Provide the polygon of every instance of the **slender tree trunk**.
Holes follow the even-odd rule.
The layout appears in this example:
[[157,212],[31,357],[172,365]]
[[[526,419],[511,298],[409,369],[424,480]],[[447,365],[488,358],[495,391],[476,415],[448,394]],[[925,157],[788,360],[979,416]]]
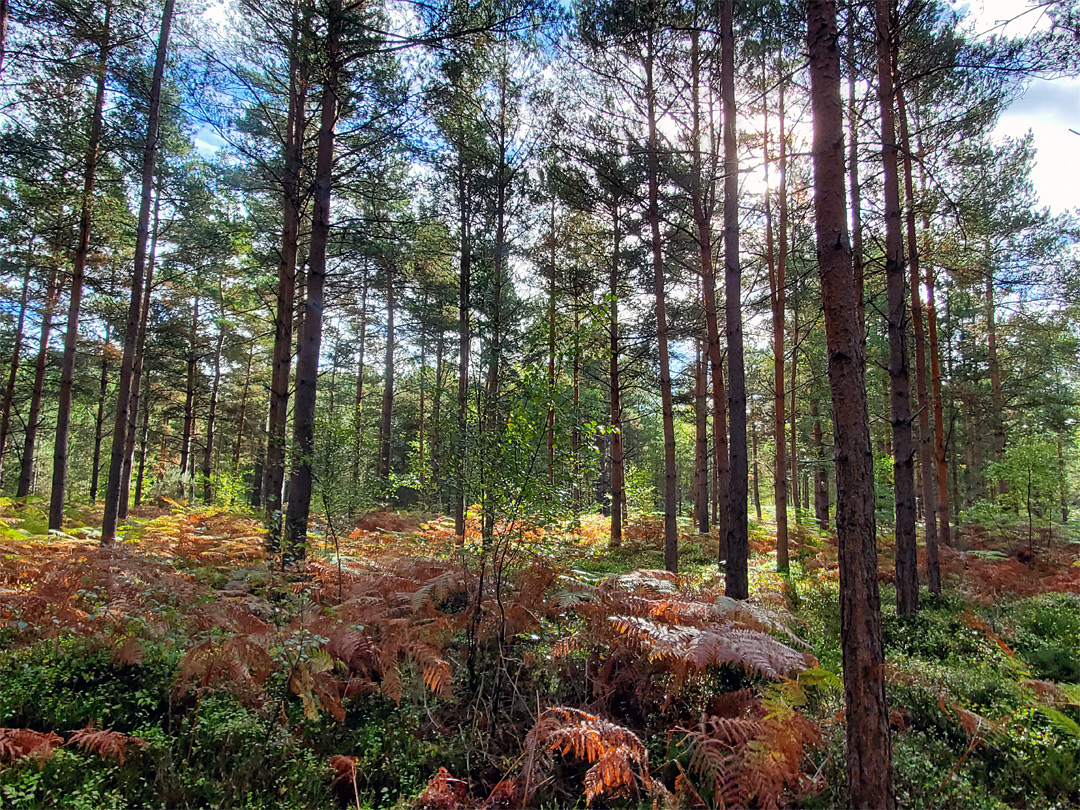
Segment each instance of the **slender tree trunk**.
[[394,394],[394,361],[395,339],[394,314],[395,303],[394,298],[394,267],[391,261],[383,258],[382,262],[386,276],[386,287],[387,327],[379,437],[380,445],[377,474],[381,478],[389,477],[391,471],[392,429],[392,417]]
[[862,113],[857,104],[856,93],[856,84],[859,73],[856,57],[857,53],[857,44],[855,26],[858,9],[857,4],[852,3],[848,6],[847,19],[848,116],[848,162],[851,197],[851,205],[853,268],[858,299],[857,306],[859,323],[865,340],[866,328],[861,200],[861,184],[859,174],[859,125]]
[[724,171],[724,233],[726,330],[728,359],[729,479],[729,511],[727,527],[727,561],[725,579],[725,594],[731,598],[744,599],[749,596],[748,575],[748,463],[746,417],[746,391],[743,346],[741,291],[741,272],[739,252],[738,192],[739,176],[736,123],[733,2],[720,2],[720,33],[722,57],[721,76],[721,91],[723,111]]
[[135,496],[134,500],[137,507],[142,501],[145,466],[149,434],[150,401],[149,397],[150,385],[150,373],[147,369],[146,376],[146,392],[141,398],[143,409],[142,424],[139,445],[139,461],[137,470]]
[[707,422],[708,422],[706,387],[706,371],[702,356],[700,341],[698,341],[695,371],[695,516],[699,533],[706,535],[709,531],[709,479]]
[[79,240],[74,257],[59,391],[49,515],[49,530],[62,530],[68,471],[68,450],[74,377],[78,338],[78,329],[86,263],[89,254],[93,211],[93,199],[102,130],[108,56],[110,48],[112,0],[106,3],[104,22],[96,67],[96,89],[85,162]]
[[798,298],[794,297],[792,303],[792,328],[793,334],[790,369],[790,410],[789,414],[790,424],[790,449],[789,456],[791,480],[791,499],[794,509],[796,525],[802,525],[803,514],[800,505],[799,471],[797,445],[798,435],[797,386],[798,351],[800,343],[798,304]]
[[442,472],[442,441],[441,408],[445,343],[445,334],[441,319],[438,326],[438,333],[436,343],[436,354],[435,383],[432,398],[432,409],[430,439],[430,461],[435,492],[436,504],[440,510],[444,504]]
[[623,508],[625,485],[624,454],[620,376],[619,285],[621,270],[621,240],[620,197],[618,191],[613,190],[611,204],[613,233],[612,252],[609,276],[609,397],[612,432],[611,451],[611,505],[610,546],[615,547],[621,546],[625,516]]
[[760,470],[758,458],[758,446],[757,425],[751,413],[750,420],[751,450],[752,454],[753,476],[753,496],[757,523],[762,523],[762,513],[759,482],[760,474]]
[[1066,468],[1061,433],[1059,432],[1057,443],[1058,467],[1058,472],[1060,492],[1060,500],[1061,518],[1063,526],[1067,524],[1069,519],[1068,480],[1066,474]]
[[312,488],[312,466],[317,379],[323,323],[324,289],[326,270],[326,252],[330,226],[331,189],[340,69],[339,41],[342,23],[342,0],[328,0],[327,10],[325,78],[323,84],[313,193],[314,199],[303,328],[297,360],[293,437],[297,452],[290,479],[286,532],[287,544],[284,550],[286,559],[301,559],[305,552]]
[[781,210],[779,263],[775,259],[770,192],[768,186],[770,158],[769,154],[768,109],[764,110],[765,134],[764,139],[766,190],[765,194],[766,252],[770,285],[770,300],[772,311],[774,386],[774,501],[777,543],[777,569],[784,574],[789,568],[787,505],[788,500],[785,417],[785,333],[787,229],[786,214],[786,140],[784,130],[783,101],[783,82],[780,88],[780,201]]
[[654,33],[650,30],[647,35],[645,67],[648,126],[648,220],[650,228],[655,308],[659,354],[660,378],[665,456],[664,520],[665,532],[664,553],[666,570],[677,573],[679,551],[676,518],[677,502],[674,421],[668,346],[668,334],[665,291],[665,278],[660,230],[659,191],[660,158],[657,130],[656,95],[654,80]]
[[282,178],[283,220],[275,316],[275,334],[272,360],[265,475],[262,497],[267,526],[266,551],[274,553],[281,549],[282,529],[282,502],[287,444],[286,435],[293,347],[293,326],[296,296],[299,243],[299,227],[301,215],[303,150],[307,118],[306,110],[309,73],[307,60],[302,55],[301,31],[305,28],[309,12],[306,5],[302,19],[300,11],[294,11],[291,49],[289,56],[289,100],[286,124],[286,140],[283,146],[284,164]]
[[217,409],[221,375],[221,358],[224,339],[224,323],[220,326],[216,343],[214,357],[214,374],[207,414],[206,433],[206,440],[203,456],[202,472],[204,501],[208,504],[213,503],[212,471]]
[[0,0],[0,75],[2,75],[6,51],[6,40],[9,16],[9,4],[8,0]]
[[548,356],[548,369],[547,373],[548,393],[547,428],[547,469],[549,486],[554,487],[555,479],[555,405],[556,385],[555,362],[556,304],[556,264],[555,199],[553,195],[551,202],[550,225],[548,310],[547,314],[548,324],[547,342]]
[[146,259],[146,274],[137,343],[132,375],[127,440],[122,470],[121,490],[118,508],[118,519],[126,519],[129,506],[130,483],[136,436],[136,426],[145,358],[145,345],[154,274],[159,221],[160,199],[160,191],[155,197],[149,254]]
[[243,438],[247,414],[252,365],[255,343],[253,339],[249,346],[249,353],[246,365],[245,376],[238,416],[237,428],[233,456],[233,467],[234,473],[239,471]]
[[2,486],[4,461],[6,456],[7,444],[10,428],[10,421],[24,335],[25,315],[26,311],[31,271],[31,263],[27,261],[24,273],[19,312],[11,358],[9,374],[4,396],[3,411],[0,421],[0,486]]
[[843,121],[835,8],[833,0],[808,0],[808,42],[813,120],[814,207],[833,412],[837,494],[836,518],[839,552],[841,634],[846,714],[848,805],[863,808],[893,808],[892,763],[878,584],[872,457],[866,396],[864,334],[858,320],[858,293],[852,269],[852,255],[848,235],[844,182]]
[[[694,145],[691,192],[706,315],[706,353],[710,363],[719,366],[720,358],[715,296],[715,269],[713,264],[711,222],[714,208],[714,183],[711,176],[707,183],[704,176],[704,162],[701,147],[700,62],[699,33],[695,28],[691,34],[692,141]],[[707,432],[708,417],[705,411],[705,368],[700,359],[695,380],[700,389],[696,402],[699,481],[697,515],[699,532],[709,532],[708,495],[709,472]],[[714,420],[717,409],[714,387],[712,407]]]
[[129,422],[134,368],[138,349],[143,299],[143,288],[150,229],[151,199],[158,142],[159,115],[161,91],[174,5],[174,0],[165,0],[149,101],[147,132],[143,151],[142,184],[130,297],[125,332],[123,353],[117,387],[117,395],[101,541],[103,545],[112,545],[115,540],[123,483],[123,468],[127,453]]
[[916,548],[914,481],[914,449],[911,430],[910,380],[907,341],[907,311],[905,297],[904,254],[899,193],[898,151],[895,128],[892,68],[893,12],[891,0],[876,0],[875,13],[877,49],[878,96],[880,108],[883,150],[882,154],[885,209],[885,266],[889,347],[890,401],[894,463],[897,610],[900,615],[911,615],[918,611],[918,578]]
[[184,422],[179,469],[180,473],[179,491],[182,498],[185,489],[184,478],[187,472],[194,430],[194,422],[195,388],[197,356],[197,326],[199,315],[199,299],[197,295],[193,301],[192,321],[189,332],[189,346],[187,360],[186,391],[185,395]]
[[[948,465],[946,453],[944,403],[942,387],[941,357],[938,336],[935,296],[935,276],[933,264],[928,254],[930,227],[930,212],[924,207],[922,215],[923,237],[923,255],[927,292],[927,333],[930,362],[931,389],[933,405],[934,450],[937,490],[937,499],[940,539],[947,547],[952,545],[948,480]],[[920,172],[920,184],[923,199],[926,200],[925,175]]]
[[811,416],[814,420],[813,439],[817,463],[814,475],[814,500],[815,518],[821,531],[829,531],[829,508],[830,502],[828,484],[828,475],[826,465],[822,425],[819,414],[818,405],[816,401],[811,404]]
[[35,374],[29,409],[25,423],[23,457],[16,497],[23,498],[30,494],[35,477],[35,458],[36,438],[40,422],[42,401],[48,356],[48,348],[54,311],[60,292],[59,261],[53,269],[48,286],[42,317],[38,351],[35,362]]
[[110,327],[106,325],[105,339],[102,348],[100,373],[98,407],[95,419],[95,434],[90,487],[90,503],[95,504],[97,499],[100,475],[101,446],[103,440],[106,400],[109,377],[108,352],[110,345]]
[[[917,399],[919,411],[919,457],[925,525],[925,538],[929,592],[936,594],[941,593],[941,579],[938,555],[936,480],[933,439],[930,423],[931,403],[927,383],[926,339],[920,290],[921,272],[916,230],[916,218],[911,147],[905,97],[902,87],[896,89],[897,110],[900,126],[900,148],[903,154],[904,188],[906,204],[906,230],[909,261],[909,282],[911,301],[911,314],[915,347],[915,368]],[[894,49],[894,61],[898,61],[898,53]]]
[[573,416],[571,430],[572,501],[575,517],[581,512],[581,488],[580,433],[579,423],[581,419],[580,408],[580,387],[581,365],[580,332],[580,306],[576,293],[573,302],[574,317],[573,322],[574,331],[572,365],[572,394]]
[[[1004,399],[1002,391],[1000,367],[997,349],[997,337],[993,274],[988,272],[985,283],[985,299],[988,342],[988,357],[991,387],[993,437],[995,460],[999,462],[1003,460],[1006,440],[1004,425]],[[1002,495],[1008,492],[1008,483],[1001,477],[997,483],[997,492]]]
[[468,386],[470,339],[469,315],[471,276],[471,235],[470,230],[471,212],[468,195],[469,189],[464,161],[464,137],[459,130],[458,157],[458,200],[460,219],[459,311],[458,326],[459,345],[457,407],[457,432],[455,448],[455,532],[459,543],[464,544],[465,531],[466,481]]
[[[419,401],[419,421],[417,433],[419,479],[420,491],[424,492],[426,488],[425,444],[426,440],[426,416],[425,401],[426,397],[427,355],[426,331],[421,322],[419,339],[420,347],[420,365],[418,373]],[[422,307],[424,312],[428,312],[428,299],[426,290],[422,299]]]
[[366,268],[362,279],[361,306],[360,315],[357,380],[354,408],[354,425],[353,480],[354,486],[359,483],[360,477],[363,431],[363,409],[364,387],[365,356],[367,332],[367,299],[368,285]]

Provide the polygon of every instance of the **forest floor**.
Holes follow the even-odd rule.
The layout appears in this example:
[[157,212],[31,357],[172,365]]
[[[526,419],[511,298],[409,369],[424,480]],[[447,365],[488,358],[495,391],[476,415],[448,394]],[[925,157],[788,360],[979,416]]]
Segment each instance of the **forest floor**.
[[[663,573],[660,517],[634,515],[621,548],[608,548],[606,520],[594,515],[558,529],[502,524],[486,550],[471,520],[465,548],[456,547],[451,523],[441,516],[373,511],[312,547],[304,564],[283,572],[262,551],[261,527],[253,516],[165,502],[135,512],[115,549],[100,548],[95,511],[74,513],[69,534],[48,534],[38,506],[0,502],[0,808],[227,807],[383,807],[660,806],[844,807],[843,722],[835,539],[804,526],[795,527],[792,574],[777,576],[771,524],[752,524],[751,601],[725,600],[714,537],[686,533],[681,539],[681,576]],[[924,598],[917,618],[895,616],[891,547],[881,541],[882,599],[898,805],[917,808],[1080,807],[1080,545],[1074,537],[1039,537],[1031,560],[1020,536],[970,529],[942,553],[944,595]]]

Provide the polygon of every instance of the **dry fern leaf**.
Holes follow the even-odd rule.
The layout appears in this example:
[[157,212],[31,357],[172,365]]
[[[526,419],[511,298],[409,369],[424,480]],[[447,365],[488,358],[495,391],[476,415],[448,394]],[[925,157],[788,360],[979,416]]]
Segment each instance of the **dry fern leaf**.
[[72,732],[66,744],[71,745],[76,745],[85,752],[111,759],[122,764],[132,748],[144,748],[146,744],[145,740],[108,729],[94,731],[89,725],[86,729],[78,730]]
[[51,732],[39,732],[29,729],[0,728],[0,763],[9,764],[28,757],[36,757],[40,763],[52,757],[55,748],[63,743],[63,738]]
[[445,767],[439,767],[438,771],[429,781],[425,789],[416,800],[414,806],[415,810],[461,810],[467,806],[467,785],[465,781],[454,778]]
[[732,626],[721,626],[712,631],[688,626],[658,624],[639,617],[629,616],[612,616],[609,620],[619,634],[642,649],[652,661],[663,661],[677,669],[688,667],[699,671],[714,665],[728,664],[742,667],[746,672],[771,679],[775,679],[805,670],[809,664],[808,657],[763,632]]
[[350,785],[354,784],[356,780],[357,766],[357,758],[355,757],[337,754],[330,757],[327,764],[330,769],[334,772],[335,776],[331,786],[334,786],[343,783]]

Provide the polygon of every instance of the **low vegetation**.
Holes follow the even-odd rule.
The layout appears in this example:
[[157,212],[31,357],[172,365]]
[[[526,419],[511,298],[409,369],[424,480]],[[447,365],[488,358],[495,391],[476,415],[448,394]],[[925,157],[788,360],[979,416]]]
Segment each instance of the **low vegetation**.
[[[93,513],[81,514],[70,534],[41,534],[36,506],[4,507],[0,560],[0,807],[390,807],[441,808],[550,806],[845,807],[837,565],[833,538],[798,526],[791,577],[775,575],[770,526],[752,526],[751,599],[744,603],[723,597],[714,537],[682,534],[684,574],[661,572],[663,524],[648,515],[633,518],[622,547],[609,549],[604,519],[592,517],[560,530],[505,524],[485,550],[478,525],[470,524],[464,549],[442,516],[377,512],[361,517],[348,535],[318,547],[303,566],[283,572],[263,552],[259,523],[243,514],[163,502],[134,516],[125,540],[112,549],[98,544]],[[967,550],[942,549],[945,597],[929,597],[918,616],[896,617],[886,582],[883,595],[888,687],[898,804],[922,808],[1068,807],[1080,801],[1080,571],[1076,544],[1059,538],[1025,563],[1016,560],[1024,541],[971,528],[961,536]]]

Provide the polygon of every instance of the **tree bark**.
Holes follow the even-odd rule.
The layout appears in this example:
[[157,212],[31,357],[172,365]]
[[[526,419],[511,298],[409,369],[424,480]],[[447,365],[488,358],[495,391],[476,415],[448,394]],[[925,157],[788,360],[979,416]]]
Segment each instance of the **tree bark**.
[[139,460],[136,479],[136,485],[134,502],[137,507],[142,501],[145,466],[149,434],[149,426],[150,404],[149,400],[150,380],[149,369],[146,374],[146,393],[141,398],[143,409],[141,436],[139,443]]
[[816,401],[811,404],[811,416],[814,420],[814,425],[812,437],[816,455],[817,463],[814,475],[814,500],[815,518],[821,531],[829,531],[829,508],[830,502],[828,484],[828,476],[825,464],[825,456],[822,425],[819,414],[818,405]]
[[53,472],[49,513],[49,530],[62,530],[68,471],[68,450],[74,377],[78,338],[78,329],[86,263],[89,255],[93,213],[93,198],[102,131],[108,57],[110,48],[112,0],[106,3],[104,22],[96,65],[96,90],[85,160],[79,238],[74,258],[61,372],[53,462]]
[[555,353],[556,318],[556,248],[555,217],[555,199],[553,195],[551,202],[549,239],[549,285],[548,289],[547,334],[548,367],[547,372],[548,396],[547,425],[547,469],[549,486],[554,487],[555,481],[555,396],[556,392]]
[[112,545],[115,541],[122,489],[124,461],[127,457],[129,414],[133,384],[132,380],[140,333],[144,278],[150,227],[151,199],[158,142],[159,117],[161,90],[175,0],[165,0],[149,100],[147,131],[143,153],[142,184],[131,287],[120,372],[118,380],[113,434],[101,538],[102,545]]
[[42,317],[38,351],[35,362],[35,374],[29,409],[25,423],[23,456],[16,496],[22,499],[30,494],[34,480],[34,469],[36,438],[40,421],[41,407],[48,356],[48,348],[54,311],[59,298],[60,290],[59,260],[50,275]]
[[297,360],[293,437],[297,455],[293,465],[289,486],[289,498],[286,522],[286,545],[283,550],[285,559],[301,559],[305,552],[312,488],[312,470],[317,377],[323,324],[324,290],[326,271],[326,252],[330,226],[330,207],[335,134],[338,108],[339,80],[341,67],[339,45],[342,23],[342,0],[328,0],[326,36],[326,73],[323,84],[313,193],[314,199],[303,326]]
[[883,149],[882,154],[885,209],[885,265],[889,351],[890,405],[893,438],[897,609],[899,615],[911,615],[918,611],[918,578],[916,548],[914,480],[914,448],[912,440],[909,367],[907,343],[907,311],[905,297],[904,254],[899,193],[898,151],[895,130],[892,66],[892,42],[894,35],[892,0],[876,0],[875,17],[877,49],[878,97],[880,109]]
[[455,446],[455,531],[459,544],[464,544],[465,530],[466,482],[468,387],[470,336],[469,313],[471,288],[471,210],[469,204],[469,185],[467,179],[464,152],[464,137],[459,128],[458,159],[458,201],[460,221],[460,242],[458,335],[459,341],[457,406],[457,432]]
[[103,429],[105,418],[105,402],[108,389],[109,372],[108,359],[108,351],[110,344],[110,329],[107,324],[104,342],[102,346],[102,354],[100,368],[99,393],[97,412],[95,418],[95,435],[92,462],[90,493],[90,504],[96,504],[100,477],[100,467],[101,447],[103,439]]
[[246,366],[244,382],[239,410],[235,445],[233,455],[233,467],[234,473],[239,471],[242,446],[248,406],[252,365],[255,343],[253,339],[249,346],[249,352]]
[[810,58],[811,100],[814,124],[813,151],[817,252],[820,274],[833,413],[837,495],[836,517],[839,553],[841,633],[846,715],[848,803],[851,807],[895,808],[878,581],[872,459],[865,382],[864,334],[858,320],[858,293],[852,268],[852,254],[848,236],[844,178],[843,114],[840,96],[840,69],[834,0],[808,0],[808,47]]
[[[985,283],[985,300],[988,343],[988,359],[991,385],[992,421],[995,460],[999,462],[1003,460],[1006,440],[1004,424],[1004,399],[1002,389],[1000,366],[997,349],[997,338],[993,275],[991,270],[987,275]],[[997,483],[997,493],[1002,495],[1008,492],[1008,483],[1001,477]]]
[[286,138],[283,148],[284,167],[282,177],[283,221],[278,278],[267,434],[266,464],[262,497],[267,527],[266,550],[274,554],[281,548],[282,530],[282,491],[285,479],[286,433],[290,388],[290,376],[293,348],[293,331],[299,246],[299,227],[303,195],[302,186],[303,151],[307,119],[306,110],[309,73],[309,66],[301,45],[302,32],[308,20],[308,6],[304,4],[304,13],[294,10],[291,48],[289,56],[289,99],[286,124]]
[[8,437],[10,429],[10,421],[21,354],[31,271],[31,263],[27,261],[24,273],[19,312],[12,351],[8,380],[5,390],[2,416],[0,416],[0,486],[2,486],[4,461],[6,454]]
[[365,358],[367,331],[367,295],[368,291],[367,268],[365,267],[361,283],[362,287],[360,316],[357,379],[354,407],[354,423],[353,484],[358,485],[360,478],[363,431],[363,409],[364,387]]
[[[205,503],[209,504],[213,503],[212,470],[217,408],[221,374],[221,358],[224,339],[224,322],[220,326],[215,348],[214,359],[214,374],[208,407],[206,429],[206,440],[204,448],[202,469],[203,487],[203,496]],[[222,322],[224,319],[224,312],[221,312]]]
[[381,405],[379,434],[380,448],[376,474],[382,478],[388,477],[391,471],[392,429],[392,417],[394,394],[394,361],[395,339],[394,312],[395,305],[394,296],[394,269],[392,261],[381,257],[386,277],[386,287],[387,327],[384,367],[382,400]]
[[611,210],[613,231],[612,252],[609,276],[609,398],[612,433],[611,450],[611,507],[610,544],[613,548],[622,544],[624,514],[623,509],[625,486],[624,453],[624,439],[622,429],[622,416],[620,372],[619,289],[621,266],[620,248],[621,244],[620,199],[619,191],[612,189]]
[[706,402],[706,373],[699,340],[695,369],[695,514],[699,534],[709,533],[709,479],[707,423],[708,417]]
[[724,172],[724,234],[726,330],[728,361],[729,479],[729,511],[727,527],[727,562],[725,572],[725,595],[741,600],[748,597],[748,464],[746,418],[746,393],[743,345],[738,207],[738,170],[735,89],[733,2],[720,2],[721,78],[721,92],[723,112]]
[[[919,457],[925,524],[925,542],[929,591],[934,594],[941,593],[941,579],[938,555],[936,469],[934,458],[933,436],[930,425],[930,413],[932,406],[927,386],[926,339],[920,290],[921,277],[919,252],[917,239],[912,157],[905,96],[902,86],[896,89],[897,111],[900,124],[900,148],[903,154],[904,188],[906,204],[906,230],[909,261],[909,282],[911,301],[911,314],[915,347],[915,368],[917,399],[919,411]],[[894,61],[898,60],[898,53],[894,49]]]
[[127,517],[129,505],[130,483],[136,436],[136,426],[145,360],[145,345],[154,274],[159,221],[160,199],[160,191],[155,196],[150,248],[146,261],[146,274],[137,343],[132,375],[127,440],[122,471],[121,491],[118,508],[118,517],[123,520]]
[[665,566],[668,571],[677,572],[679,551],[676,518],[677,502],[674,421],[669,359],[664,266],[660,231],[659,190],[660,161],[657,128],[656,95],[654,80],[654,32],[650,29],[647,34],[645,57],[644,61],[648,126],[647,158],[648,194],[648,210],[647,217],[650,229],[654,296],[659,360],[665,457],[664,478],[664,552]]
[[187,473],[194,428],[195,385],[197,357],[197,326],[199,315],[199,299],[197,294],[193,301],[192,320],[189,332],[189,346],[188,350],[184,415],[184,424],[181,449],[179,492],[182,498],[185,490],[184,477]]
[[[935,299],[935,276],[933,264],[928,253],[930,226],[930,212],[924,207],[922,221],[924,241],[923,256],[927,293],[927,332],[930,362],[931,389],[933,405],[934,448],[939,526],[939,535],[941,542],[948,546],[952,545],[948,480],[948,467],[944,423],[944,403],[942,387],[941,353],[938,338],[937,319]],[[920,184],[923,198],[926,199],[925,175],[920,171]]]
[[777,543],[777,569],[783,573],[789,570],[788,526],[787,505],[788,501],[785,414],[785,326],[787,235],[786,176],[786,140],[784,130],[783,82],[781,83],[779,108],[780,130],[780,203],[781,209],[779,262],[775,259],[770,192],[768,185],[770,157],[769,153],[768,110],[764,112],[765,130],[764,143],[766,188],[765,197],[766,251],[770,285],[770,300],[772,312],[774,386],[774,502]]
[[857,106],[856,91],[856,84],[858,73],[855,27],[858,4],[852,3],[848,7],[847,20],[848,116],[849,131],[848,152],[848,162],[851,197],[851,204],[853,268],[857,294],[857,308],[859,323],[865,341],[866,328],[861,200],[861,184],[859,174],[859,127],[861,112]]

